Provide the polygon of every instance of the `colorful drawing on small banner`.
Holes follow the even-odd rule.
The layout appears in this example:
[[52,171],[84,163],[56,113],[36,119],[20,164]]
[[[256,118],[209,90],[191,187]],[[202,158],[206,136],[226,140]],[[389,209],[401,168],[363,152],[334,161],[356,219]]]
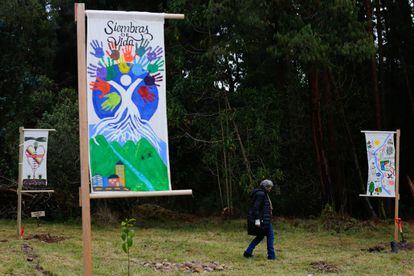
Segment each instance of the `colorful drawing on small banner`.
[[164,14],[140,13],[87,11],[87,58],[89,153],[90,172],[92,192],[129,191],[171,191],[169,165],[165,81]]
[[47,186],[47,170],[46,168],[48,132],[47,130],[24,130],[24,140],[23,149],[22,180],[24,189],[38,189],[36,188]]
[[366,145],[368,161],[368,171],[367,194],[368,196],[391,197],[395,197],[395,156],[394,133],[365,132],[366,141]]

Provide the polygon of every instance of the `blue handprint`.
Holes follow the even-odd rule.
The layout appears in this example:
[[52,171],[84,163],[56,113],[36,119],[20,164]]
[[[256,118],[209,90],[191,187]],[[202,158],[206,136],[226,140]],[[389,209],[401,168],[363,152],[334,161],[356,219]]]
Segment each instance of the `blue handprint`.
[[147,46],[149,45],[149,41],[147,40],[141,40],[141,42],[139,46],[138,47],[138,43],[135,44],[136,48],[135,52],[137,56],[141,57],[144,56],[144,55],[148,49]]
[[107,76],[107,71],[106,67],[105,67],[100,63],[99,62],[99,67],[93,64],[89,64],[88,68],[87,66],[88,72],[88,74],[92,77],[96,77],[101,79],[105,79]]
[[144,57],[146,56],[144,56],[139,59],[139,61],[138,63],[136,59],[134,59],[132,68],[131,69],[132,73],[136,76],[140,76],[147,73],[146,69],[143,68],[150,62]]
[[98,58],[100,58],[104,57],[103,43],[101,41],[99,45],[99,43],[98,40],[93,40],[90,44],[94,51],[95,52],[89,52],[93,55]]

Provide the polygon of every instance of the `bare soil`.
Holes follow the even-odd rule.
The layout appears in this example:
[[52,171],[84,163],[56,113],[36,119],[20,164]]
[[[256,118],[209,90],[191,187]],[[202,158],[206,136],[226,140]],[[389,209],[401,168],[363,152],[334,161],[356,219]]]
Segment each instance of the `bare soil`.
[[34,235],[30,235],[24,239],[27,240],[31,240],[35,239],[39,240],[43,242],[50,243],[56,243],[64,240],[67,239],[61,236],[53,236],[49,234],[35,234]]
[[310,265],[312,269],[318,271],[316,272],[329,273],[337,273],[340,271],[338,267],[336,265],[332,264],[322,261],[317,261],[319,262],[314,262],[310,263]]

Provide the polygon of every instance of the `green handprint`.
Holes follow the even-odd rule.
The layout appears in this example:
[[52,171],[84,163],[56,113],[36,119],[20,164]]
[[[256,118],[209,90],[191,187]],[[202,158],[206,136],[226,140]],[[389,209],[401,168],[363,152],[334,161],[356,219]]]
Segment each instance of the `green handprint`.
[[108,61],[106,64],[103,58],[99,62],[100,65],[106,67],[107,71],[106,80],[108,81],[112,80],[115,76],[116,74],[115,70],[114,61],[108,57],[107,60]]
[[101,106],[103,110],[108,111],[113,111],[116,106],[120,103],[121,99],[121,98],[116,92],[112,92],[108,94],[103,97],[106,98],[105,102],[102,103]]
[[159,71],[164,71],[162,67],[163,67],[164,63],[164,60],[161,60],[160,58],[158,59],[157,59],[155,63],[152,63],[147,66],[147,70],[151,73],[155,73]]

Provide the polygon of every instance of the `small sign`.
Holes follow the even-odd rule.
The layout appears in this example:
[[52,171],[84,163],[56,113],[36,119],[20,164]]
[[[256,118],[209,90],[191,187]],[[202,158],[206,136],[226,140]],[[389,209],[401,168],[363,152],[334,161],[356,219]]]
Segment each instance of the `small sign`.
[[45,211],[37,211],[35,212],[31,212],[31,217],[38,217],[36,218],[40,217],[44,217],[45,215]]

